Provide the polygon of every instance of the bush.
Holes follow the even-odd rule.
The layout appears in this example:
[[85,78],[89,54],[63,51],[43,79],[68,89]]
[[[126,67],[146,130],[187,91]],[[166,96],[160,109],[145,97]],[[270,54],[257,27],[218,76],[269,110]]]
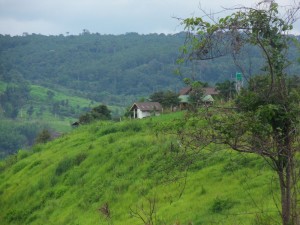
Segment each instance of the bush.
[[211,209],[212,212],[215,213],[221,213],[232,208],[234,206],[234,202],[232,200],[228,199],[220,199],[218,196],[213,202]]
[[51,135],[49,131],[50,130],[44,129],[43,129],[41,133],[39,133],[35,141],[36,144],[43,143],[45,143],[51,140]]

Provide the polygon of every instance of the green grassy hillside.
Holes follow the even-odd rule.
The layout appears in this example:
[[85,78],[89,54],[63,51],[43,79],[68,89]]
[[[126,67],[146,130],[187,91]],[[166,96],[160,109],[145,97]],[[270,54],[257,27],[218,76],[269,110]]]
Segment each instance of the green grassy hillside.
[[98,224],[133,225],[144,224],[141,218],[145,220],[152,218],[155,224],[275,224],[279,219],[274,200],[278,199],[276,181],[270,182],[274,174],[265,166],[264,162],[250,155],[246,156],[239,155],[230,151],[218,151],[218,146],[213,146],[204,154],[194,156],[199,158],[185,170],[189,160],[182,159],[182,150],[175,137],[170,134],[159,132],[158,126],[173,126],[173,118],[178,118],[182,114],[172,114],[154,118],[139,120],[124,121],[119,123],[105,122],[99,122],[89,125],[80,127],[68,134],[44,145],[35,146],[31,152],[22,151],[2,162],[0,176],[0,224],[64,224]]
[[[29,121],[34,122],[38,121],[42,123],[46,123],[54,130],[61,132],[65,132],[71,130],[70,124],[76,120],[82,114],[88,110],[100,104],[99,102],[96,102],[86,98],[76,96],[72,90],[64,89],[57,91],[42,86],[36,85],[30,85],[29,87],[30,91],[29,96],[30,96],[24,105],[19,111],[18,117],[19,121]],[[113,117],[118,117],[122,116],[125,112],[124,107],[113,106],[109,106],[109,108],[112,112]],[[0,81],[0,94],[6,90],[7,83]],[[27,112],[30,106],[33,106],[33,112],[31,116]],[[47,92],[50,92],[54,95],[50,98]],[[1,117],[1,110],[0,115]]]
[[[85,113],[101,103],[93,101],[89,99],[77,96],[71,91],[66,89],[57,91],[37,85],[27,84],[28,88],[28,93],[21,93],[17,94],[18,89],[10,90],[11,96],[7,95],[8,87],[20,87],[22,82],[17,83],[0,81],[0,158],[15,152],[19,149],[31,146],[34,142],[38,134],[45,128],[51,131],[51,133],[65,133],[71,131],[71,124],[75,121],[77,121],[80,115]],[[125,110],[123,107],[115,106],[108,106],[112,113],[112,118],[118,118],[124,114]],[[6,114],[6,110],[10,111],[10,109],[15,109],[18,111],[13,119],[8,112]],[[17,100],[26,94],[26,97],[21,101],[19,101],[21,105],[17,104]]]

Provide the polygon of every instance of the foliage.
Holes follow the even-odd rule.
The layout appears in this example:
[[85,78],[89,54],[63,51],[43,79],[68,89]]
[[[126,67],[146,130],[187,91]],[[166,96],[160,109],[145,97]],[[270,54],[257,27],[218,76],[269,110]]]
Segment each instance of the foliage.
[[219,95],[226,101],[227,101],[234,98],[236,94],[235,82],[234,81],[226,80],[224,82],[220,82],[216,83],[216,88],[219,92]]
[[298,147],[300,113],[299,102],[299,82],[292,87],[286,68],[290,63],[287,56],[290,38],[287,34],[291,30],[296,19],[296,15],[300,8],[299,3],[291,7],[283,17],[279,12],[278,4],[272,1],[263,1],[258,4],[256,8],[241,7],[229,16],[220,19],[216,22],[210,23],[200,18],[187,18],[184,23],[190,32],[188,37],[187,58],[191,60],[196,59],[205,60],[217,58],[229,53],[233,55],[233,59],[245,75],[247,70],[241,64],[239,57],[244,50],[250,45],[257,47],[265,59],[261,69],[261,75],[253,77],[248,77],[248,86],[243,89],[237,99],[233,109],[211,109],[203,110],[197,115],[206,120],[202,124],[200,131],[198,126],[192,131],[188,131],[183,135],[189,140],[183,140],[189,147],[202,148],[212,143],[224,144],[239,152],[256,154],[263,157],[277,174],[281,198],[281,211],[282,223],[286,225],[300,223],[299,206],[297,198],[298,186],[298,173],[299,163],[297,159]]
[[189,102],[194,109],[198,108],[201,103],[201,100],[204,94],[203,91],[203,87],[207,86],[206,85],[206,84],[199,81],[195,81],[191,84],[192,90],[189,94]]
[[5,120],[0,120],[0,158],[1,158],[9,154],[13,154],[14,153],[19,149],[23,148],[27,148],[33,145],[37,136],[38,132],[42,130],[44,125],[41,124],[36,122],[29,122],[19,123],[15,121]]
[[[122,35],[102,35],[98,34],[46,36],[37,34],[31,34],[19,36],[0,35],[1,66],[0,75],[0,80],[7,80],[12,69],[22,75],[24,79],[34,84],[46,87],[52,90],[59,91],[66,88],[73,95],[86,98],[109,105],[127,106],[142,96],[147,96],[159,90],[178,90],[182,85],[181,76],[174,76],[174,70],[178,67],[174,64],[179,56],[178,50],[185,39],[185,32],[170,35],[158,34],[141,35],[134,33],[130,33]],[[236,71],[236,67],[230,64],[232,58],[225,56],[212,62],[183,64],[181,68],[182,75],[211,83],[220,82],[230,78]],[[256,49],[251,48],[248,52],[250,56],[255,57],[252,63],[258,66],[251,71],[258,72],[263,58],[258,54]],[[294,65],[290,70],[297,76],[299,69],[299,65]],[[294,46],[290,52],[290,58],[298,54],[297,50]],[[244,62],[249,61],[245,58]]]
[[[157,34],[141,35],[134,33],[130,33],[123,35],[107,35],[93,34],[61,36],[47,36],[35,34],[23,36],[15,36],[1,35],[0,38],[2,66],[0,76],[9,77],[10,67],[22,74],[24,78],[34,84],[44,86],[57,91],[63,88],[71,90],[75,95],[91,99],[95,101],[121,106],[126,106],[140,96],[146,96],[155,90],[169,89],[172,90],[181,85],[181,81],[179,77],[173,76],[173,72],[176,67],[174,63],[179,54],[177,50],[184,40],[184,34],[178,34],[171,35]],[[49,99],[54,96],[49,91]],[[28,54],[28,52],[34,52],[34,54]]]
[[18,116],[19,111],[25,104],[29,97],[29,93],[30,91],[28,83],[24,81],[24,80],[20,78],[20,80],[17,80],[13,83],[9,83],[6,88],[4,92],[1,94],[0,92],[0,106],[3,110],[6,117],[14,119]]
[[37,136],[36,140],[35,141],[36,144],[45,143],[51,140],[51,134],[49,130],[47,129],[43,129]]
[[173,107],[178,105],[180,100],[179,101],[178,95],[177,93],[170,91],[158,91],[160,92],[156,92],[150,95],[150,97],[149,97],[152,102],[158,102],[164,107]]
[[84,114],[79,117],[79,123],[84,124],[90,123],[91,122],[95,120],[110,120],[111,118],[111,112],[107,107],[106,105],[100,105],[98,106],[93,108],[91,111]]

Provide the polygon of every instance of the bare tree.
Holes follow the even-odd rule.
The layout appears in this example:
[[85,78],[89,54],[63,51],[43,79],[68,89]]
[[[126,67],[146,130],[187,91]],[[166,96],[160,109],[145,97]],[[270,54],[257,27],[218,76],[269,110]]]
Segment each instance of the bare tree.
[[146,198],[147,202],[146,201],[146,206],[143,202],[142,204],[138,206],[138,205],[133,209],[134,208],[130,208],[130,215],[142,221],[144,225],[155,225],[156,223],[156,208],[157,198],[155,197],[151,198]]

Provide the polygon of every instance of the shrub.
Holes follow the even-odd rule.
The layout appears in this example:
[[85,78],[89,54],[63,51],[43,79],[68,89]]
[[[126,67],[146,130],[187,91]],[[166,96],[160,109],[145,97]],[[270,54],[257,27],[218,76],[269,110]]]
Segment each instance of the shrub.
[[220,199],[218,196],[213,202],[211,209],[212,212],[215,213],[221,213],[232,208],[234,206],[234,202],[232,200],[228,199]]
[[43,143],[45,143],[51,140],[51,133],[48,131],[50,130],[44,129],[40,132],[42,133],[39,133],[35,141],[36,144]]

